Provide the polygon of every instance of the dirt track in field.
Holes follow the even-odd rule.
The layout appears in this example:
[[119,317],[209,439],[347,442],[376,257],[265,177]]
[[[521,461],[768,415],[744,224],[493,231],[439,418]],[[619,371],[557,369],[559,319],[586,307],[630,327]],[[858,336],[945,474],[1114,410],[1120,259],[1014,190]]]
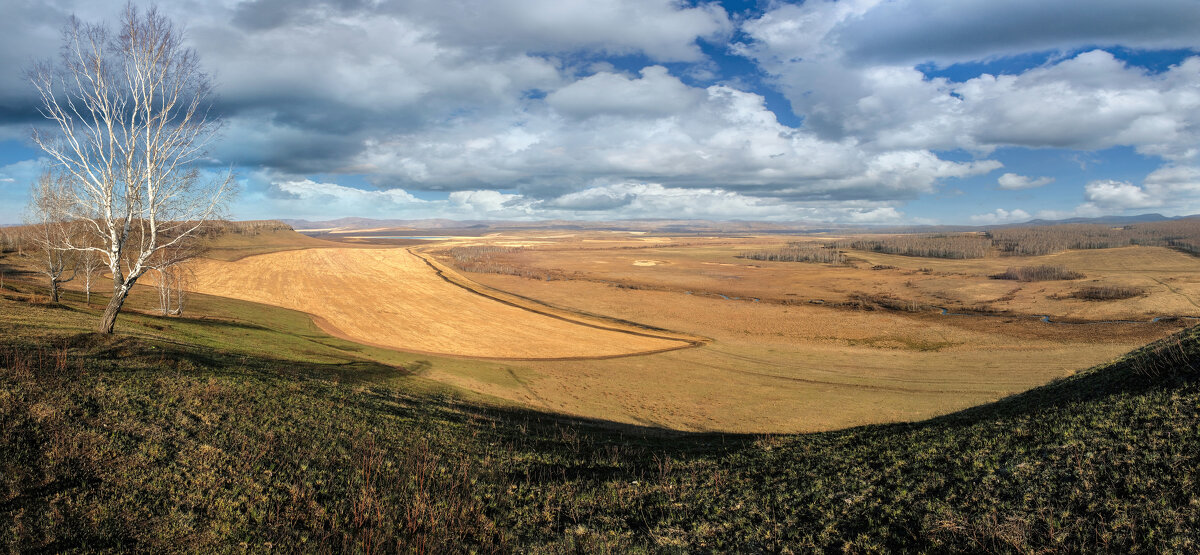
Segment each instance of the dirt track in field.
[[685,348],[698,344],[693,338],[642,329],[630,324],[594,319],[472,289],[469,282],[446,268],[435,267],[404,249],[359,249],[325,248],[263,254],[231,262],[207,259],[196,261],[191,290],[309,312],[326,331],[360,342],[414,352],[501,359],[558,359],[615,357]]

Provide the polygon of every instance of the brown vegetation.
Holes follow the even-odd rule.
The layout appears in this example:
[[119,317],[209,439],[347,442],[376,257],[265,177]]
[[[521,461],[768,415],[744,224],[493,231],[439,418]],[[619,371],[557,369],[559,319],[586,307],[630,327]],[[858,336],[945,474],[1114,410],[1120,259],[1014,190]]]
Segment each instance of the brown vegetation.
[[838,241],[829,246],[836,248],[850,248],[880,253],[922,257],[958,259],[984,258],[991,249],[991,240],[983,235],[973,234],[956,234],[952,235],[940,234],[917,234],[915,235],[899,235],[879,238]]
[[519,247],[513,247],[486,245],[454,247],[448,250],[449,261],[457,270],[478,273],[491,273],[537,279],[550,279],[554,277],[548,272],[513,263],[511,255],[522,253],[523,248]]
[[823,247],[805,243],[789,243],[787,247],[771,251],[757,251],[741,254],[740,258],[763,261],[801,262],[836,264],[846,264],[846,256],[833,247]]
[[1071,249],[1102,249],[1136,245],[1143,246],[1166,246],[1193,254],[1200,254],[1200,218],[1188,218],[1178,220],[1144,223],[1118,227],[1095,224],[1068,224],[1048,226],[1035,226],[989,230],[988,235],[1002,253],[1015,255],[1044,255]]
[[271,232],[293,231],[292,227],[283,222],[275,220],[230,221],[224,220],[206,222],[197,232],[199,236],[212,239],[227,235],[240,235],[252,237]]
[[1004,272],[990,276],[994,279],[1024,281],[1022,282],[1071,280],[1080,279],[1086,277],[1081,273],[1061,266],[1045,265],[1010,267]]
[[9,226],[7,227],[0,227],[0,253],[16,252],[22,255],[24,250],[28,245],[28,229],[24,226]]
[[1087,286],[1074,291],[1071,296],[1075,298],[1087,300],[1102,301],[1119,300],[1137,297],[1141,296],[1145,294],[1145,290],[1139,287],[1121,286],[1110,286]]

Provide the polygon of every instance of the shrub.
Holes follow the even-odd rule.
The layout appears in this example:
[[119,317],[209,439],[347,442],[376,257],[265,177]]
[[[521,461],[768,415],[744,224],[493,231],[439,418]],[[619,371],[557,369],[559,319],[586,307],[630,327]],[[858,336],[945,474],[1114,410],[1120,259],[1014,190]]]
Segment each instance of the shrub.
[[1074,291],[1071,296],[1080,299],[1102,301],[1127,299],[1140,296],[1144,294],[1145,290],[1139,287],[1127,286],[1087,286]]
[[990,276],[994,279],[1013,280],[1026,282],[1041,281],[1072,280],[1084,278],[1083,274],[1061,266],[1040,265],[1036,266],[1010,267],[1003,273]]

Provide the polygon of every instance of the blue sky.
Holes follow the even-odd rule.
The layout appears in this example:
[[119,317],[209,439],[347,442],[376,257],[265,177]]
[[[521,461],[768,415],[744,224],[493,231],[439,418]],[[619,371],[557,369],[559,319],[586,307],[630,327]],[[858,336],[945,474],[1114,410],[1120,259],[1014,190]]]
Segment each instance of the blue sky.
[[[364,2],[353,0],[161,1],[159,9],[180,24],[218,86],[214,109],[226,126],[211,148],[211,172],[234,167],[242,190],[229,209],[236,218],[559,219],[685,218],[873,223],[994,224],[1032,219],[1158,212],[1169,215],[1200,214],[1200,33],[1200,7],[1195,0],[1056,2],[895,0],[688,2],[669,0],[424,0]],[[33,91],[21,75],[32,60],[55,55],[60,25],[73,13],[88,21],[113,21],[124,1],[7,0],[0,30],[0,223],[18,223],[29,185],[44,163],[27,139],[32,125],[40,125]]]

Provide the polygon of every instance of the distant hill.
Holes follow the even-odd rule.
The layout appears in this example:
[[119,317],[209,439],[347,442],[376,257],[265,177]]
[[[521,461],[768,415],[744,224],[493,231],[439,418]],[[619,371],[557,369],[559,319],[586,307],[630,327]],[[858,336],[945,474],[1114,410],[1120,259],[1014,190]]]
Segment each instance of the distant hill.
[[1082,223],[1112,225],[1125,225],[1137,223],[1145,223],[1171,220],[1194,217],[1194,216],[1167,217],[1160,214],[1144,214],[1132,216],[1105,216],[1090,218],[1073,218],[1058,220],[1051,220],[1037,219],[1019,224],[1010,224],[1013,225],[1025,226],[1032,225],[1046,225],[1075,224]]
[[786,233],[806,234],[826,232],[845,233],[956,233],[1015,227],[1072,224],[1126,225],[1200,217],[1200,215],[1169,217],[1158,214],[1144,214],[1133,216],[1108,216],[1054,220],[1038,219],[1020,223],[981,226],[959,225],[890,226],[886,225],[834,224],[823,222],[793,221],[788,222],[685,220],[673,219],[647,219],[603,221],[548,220],[528,221],[422,219],[408,220],[349,217],[330,220],[315,221],[300,219],[281,219],[298,231],[349,232],[372,229],[389,230],[528,230],[540,229],[616,231],[640,231],[679,234],[702,233]]
[[818,230],[841,229],[847,226],[808,222],[774,222],[655,219],[610,221],[576,221],[564,220],[518,221],[474,220],[459,221],[443,219],[398,220],[349,217],[331,220],[315,221],[299,219],[282,219],[298,231],[322,231],[345,232],[372,229],[407,230],[446,230],[450,229],[501,230],[548,229],[612,231],[618,230],[677,233],[810,233]]

